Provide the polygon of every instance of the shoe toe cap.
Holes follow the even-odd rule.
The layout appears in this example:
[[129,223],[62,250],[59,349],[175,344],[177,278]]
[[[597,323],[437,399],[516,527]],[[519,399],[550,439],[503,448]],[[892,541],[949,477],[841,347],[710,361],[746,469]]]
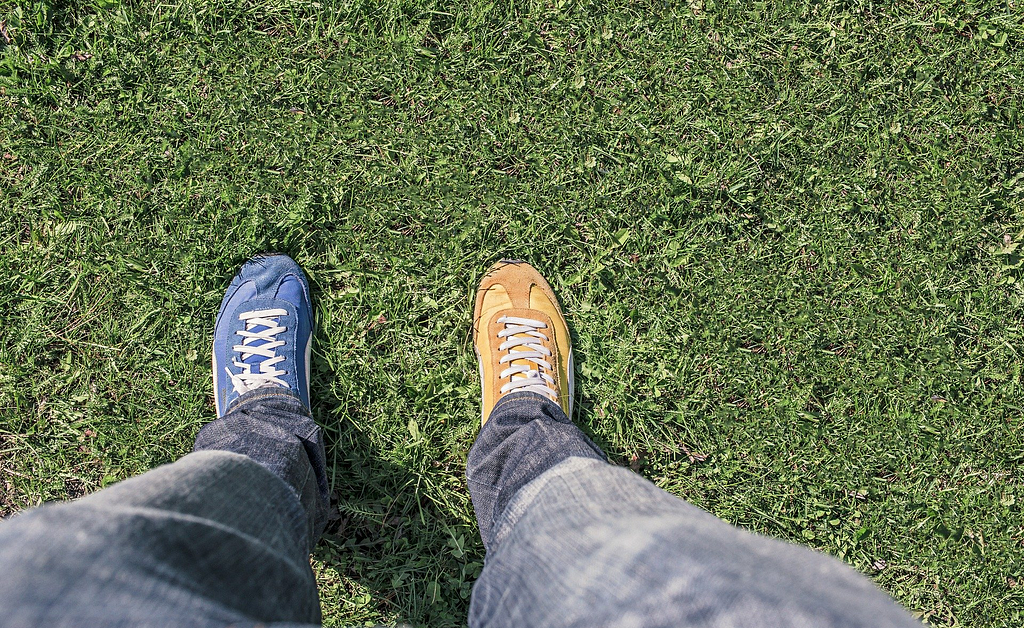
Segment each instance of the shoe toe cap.
[[312,317],[308,284],[304,273],[295,261],[283,254],[257,255],[245,263],[236,275],[224,296],[218,316],[218,323],[222,316],[236,310],[247,302],[258,300],[281,300],[292,304],[298,312],[305,312]]
[[299,307],[309,303],[308,287],[304,273],[295,261],[283,254],[259,255],[246,262],[236,277],[240,292],[248,292],[248,298],[277,298],[288,301]]

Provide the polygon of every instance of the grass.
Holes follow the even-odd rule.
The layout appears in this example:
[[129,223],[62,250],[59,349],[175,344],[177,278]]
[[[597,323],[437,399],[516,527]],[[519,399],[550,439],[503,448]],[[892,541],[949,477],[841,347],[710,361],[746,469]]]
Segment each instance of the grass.
[[1005,1],[875,2],[864,0],[524,2],[213,0],[0,1],[0,514],[86,493],[185,455],[198,428],[214,416],[207,356],[216,306],[236,267],[259,250],[287,251],[310,271],[318,318],[313,370],[314,414],[326,429],[337,515],[314,558],[327,626],[394,621],[435,626],[461,625],[483,554],[462,474],[477,426],[479,385],[469,340],[472,289],[485,266],[503,254],[529,259],[546,273],[567,308],[579,355],[577,421],[619,462],[730,522],[842,557],[934,626],[1020,626],[1024,620],[1024,394],[1021,389],[1024,169],[1024,6]]

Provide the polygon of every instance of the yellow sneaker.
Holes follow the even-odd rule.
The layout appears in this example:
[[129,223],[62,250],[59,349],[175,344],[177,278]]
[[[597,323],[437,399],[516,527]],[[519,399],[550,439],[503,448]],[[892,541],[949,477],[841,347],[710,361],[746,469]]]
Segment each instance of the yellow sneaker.
[[486,420],[499,399],[509,393],[526,391],[541,394],[558,403],[570,419],[573,406],[573,357],[568,327],[552,289],[539,272],[526,262],[515,260],[503,260],[493,265],[485,274],[477,291],[474,310],[473,341],[479,364],[482,393],[482,424]]

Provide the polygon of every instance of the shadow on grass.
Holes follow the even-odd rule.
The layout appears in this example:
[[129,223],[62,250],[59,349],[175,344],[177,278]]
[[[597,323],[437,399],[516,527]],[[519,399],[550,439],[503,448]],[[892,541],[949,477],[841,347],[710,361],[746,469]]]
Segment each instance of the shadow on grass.
[[[442,450],[431,449],[410,454],[410,463],[395,464],[395,451],[381,451],[373,441],[378,431],[360,422],[373,420],[361,405],[363,399],[394,397],[396,392],[375,381],[357,383],[359,390],[350,395],[327,392],[347,376],[332,371],[327,359],[314,353],[311,372],[314,417],[324,429],[332,494],[331,521],[313,557],[323,565],[318,571],[325,625],[350,625],[372,622],[438,626],[462,626],[466,624],[471,589],[482,569],[484,552],[475,523],[467,522],[465,505],[468,501],[465,477],[465,460],[435,460],[428,457],[442,454]],[[604,450],[609,452],[609,444],[589,429],[596,415],[594,401],[579,393],[590,388],[587,379],[578,373],[588,357],[577,350],[576,402],[573,421]],[[581,346],[571,325],[569,331],[575,348]],[[317,347],[327,347],[327,338],[314,340]],[[611,462],[622,465],[629,464],[613,454]],[[405,422],[405,417],[388,417],[389,421]]]
[[[471,588],[482,568],[483,549],[477,529],[432,500],[427,486],[434,480],[411,466],[401,466],[388,460],[349,419],[363,415],[351,403],[316,391],[327,391],[335,377],[324,360],[314,357],[312,366],[313,416],[324,429],[329,479],[333,491],[328,525],[313,555],[320,564],[318,578],[325,625],[356,625],[364,622],[440,626],[463,626],[466,622]],[[465,490],[464,467],[442,469]]]

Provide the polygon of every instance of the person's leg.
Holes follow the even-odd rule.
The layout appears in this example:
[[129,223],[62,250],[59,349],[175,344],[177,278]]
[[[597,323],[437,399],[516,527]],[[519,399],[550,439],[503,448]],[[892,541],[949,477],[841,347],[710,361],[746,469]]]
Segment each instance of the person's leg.
[[283,256],[258,257],[246,264],[229,287],[217,319],[214,346],[214,381],[218,419],[199,430],[194,454],[71,503],[43,506],[0,523],[0,626],[215,626],[278,622],[319,622],[320,609],[308,555],[323,528],[329,500],[321,434],[309,412],[308,365],[312,312],[305,277],[293,261]]
[[607,465],[592,442],[568,421],[558,404],[528,393],[502,399],[483,427],[468,460],[469,487],[487,550],[485,567],[473,590],[469,622],[471,627],[526,626],[749,626],[868,627],[921,625],[867,579],[839,561],[808,549],[740,530],[667,493],[628,469]]
[[467,460],[467,475],[472,500],[482,538],[486,547],[491,547],[493,536],[493,524],[498,521],[512,499],[521,489],[545,472],[571,457],[605,460],[604,453],[571,422],[556,404],[529,393],[515,393],[504,397],[498,402],[477,438]]
[[466,462],[469,488],[487,552],[483,571],[473,590],[469,621],[471,627],[615,626],[844,627],[912,626],[920,624],[865,578],[834,559],[797,546],[742,531],[665,492],[631,471],[609,465],[598,447],[572,424],[572,354],[567,326],[551,288],[535,269],[522,262],[503,261],[490,268],[480,284],[474,309],[473,342],[480,363],[483,426]]
[[287,394],[268,395],[259,391],[242,400],[230,414],[206,426],[199,434],[195,453],[71,503],[41,506],[0,523],[0,626],[217,626],[263,622],[319,622],[320,612],[316,586],[308,555],[322,528],[327,501],[326,490],[321,490],[323,456],[319,433],[299,400]]
[[311,552],[325,527],[329,501],[329,494],[324,447],[321,431],[302,402],[287,390],[263,389],[246,394],[232,408],[229,414],[206,425],[197,434],[194,451],[212,450],[229,451],[243,454],[283,480],[301,505],[305,523],[304,536],[307,540],[306,555]]

